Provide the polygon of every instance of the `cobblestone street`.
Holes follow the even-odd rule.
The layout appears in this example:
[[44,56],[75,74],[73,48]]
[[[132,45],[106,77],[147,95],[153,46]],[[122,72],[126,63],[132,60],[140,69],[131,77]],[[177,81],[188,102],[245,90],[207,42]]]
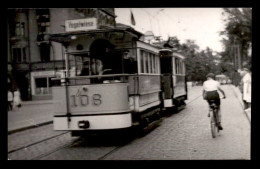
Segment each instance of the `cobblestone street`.
[[250,125],[243,111],[234,95],[230,86],[223,86],[227,97],[225,100],[221,100],[222,106],[222,121],[224,130],[213,140],[210,132],[209,119],[207,116],[207,103],[200,97],[187,105],[186,109],[183,110],[177,114],[175,114],[168,118],[165,118],[162,125],[145,137],[137,140],[115,152],[106,158],[108,160],[154,160],[158,159],[163,160],[186,160],[193,159],[197,160],[208,159],[250,159]]
[[[202,87],[198,86],[191,88],[189,95],[189,100],[186,101],[187,105],[185,109],[176,114],[164,118],[161,125],[143,137],[135,138],[128,143],[120,146],[113,144],[108,144],[106,139],[96,141],[100,143],[89,144],[76,137],[72,137],[68,134],[52,140],[45,144],[40,144],[32,148],[24,149],[17,153],[11,154],[12,159],[32,159],[37,157],[42,160],[96,160],[100,159],[105,160],[209,160],[250,159],[250,124],[238,100],[232,90],[231,86],[225,85],[223,87],[226,93],[227,98],[221,100],[222,108],[222,124],[224,128],[216,138],[212,139],[209,123],[207,102],[202,99],[201,94]],[[16,133],[9,136],[9,150],[18,147],[15,144],[19,138],[26,141],[18,143],[25,145],[29,137],[36,142],[40,137],[50,137],[62,133],[52,131],[52,125],[47,125],[49,126],[32,129],[28,132],[24,131],[27,136]],[[43,154],[47,152],[52,152],[42,157],[38,154]]]

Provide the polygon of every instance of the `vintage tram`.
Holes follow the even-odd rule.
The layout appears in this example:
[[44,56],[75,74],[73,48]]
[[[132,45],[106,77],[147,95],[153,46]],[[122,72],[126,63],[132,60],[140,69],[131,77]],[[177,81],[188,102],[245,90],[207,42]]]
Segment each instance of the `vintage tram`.
[[106,29],[99,29],[76,32],[68,32],[50,35],[50,40],[54,43],[61,43],[64,47],[64,54],[66,67],[65,71],[61,73],[59,78],[55,78],[52,80],[62,82],[58,85],[53,87],[54,122],[54,130],[62,130],[71,131],[73,136],[81,135],[82,133],[89,132],[113,130],[122,130],[137,127],[145,131],[149,130],[157,123],[162,120],[160,112],[166,109],[179,107],[185,104],[184,100],[187,99],[187,88],[185,78],[185,70],[184,57],[168,48],[160,47],[140,40],[142,34],[129,26]]

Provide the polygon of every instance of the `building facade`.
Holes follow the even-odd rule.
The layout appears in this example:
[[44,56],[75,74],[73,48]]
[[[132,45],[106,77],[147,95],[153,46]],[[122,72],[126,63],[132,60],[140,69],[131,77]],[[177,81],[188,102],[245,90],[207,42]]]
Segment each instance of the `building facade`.
[[72,20],[91,18],[95,18],[99,29],[112,28],[116,26],[114,8],[54,8],[48,9],[8,9],[8,84],[8,88],[11,90],[20,89],[22,100],[44,100],[52,98],[52,90],[53,82],[51,78],[60,76],[60,72],[65,69],[64,56],[64,50],[61,44],[55,42],[51,42],[48,40],[49,34],[61,33],[65,32],[65,24],[71,24],[71,29],[76,28],[78,24],[66,22]]

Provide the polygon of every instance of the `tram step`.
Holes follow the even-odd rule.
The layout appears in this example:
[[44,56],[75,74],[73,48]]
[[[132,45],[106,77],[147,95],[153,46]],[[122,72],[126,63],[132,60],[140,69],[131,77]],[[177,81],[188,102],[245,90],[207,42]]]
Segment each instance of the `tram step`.
[[178,107],[178,111],[183,110],[186,106],[187,105],[182,105]]
[[152,122],[153,123],[149,123],[147,127],[143,128],[143,131],[146,133],[158,126],[159,126],[162,121],[161,117],[160,119],[157,120]]

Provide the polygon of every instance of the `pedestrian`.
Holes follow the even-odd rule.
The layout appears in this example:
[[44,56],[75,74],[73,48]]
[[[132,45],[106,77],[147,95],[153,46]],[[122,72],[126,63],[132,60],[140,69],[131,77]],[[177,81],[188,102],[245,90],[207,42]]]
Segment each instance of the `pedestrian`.
[[250,71],[246,68],[243,68],[243,70],[239,72],[242,78],[241,80],[242,90],[242,98],[244,105],[244,110],[246,111],[250,109],[251,107],[251,75]]
[[21,105],[22,107],[21,102],[20,93],[19,89],[16,89],[14,92],[13,106],[14,110],[16,107],[20,112]]
[[12,106],[13,100],[13,94],[9,89],[8,92],[8,111],[13,109],[12,108],[13,104]]

